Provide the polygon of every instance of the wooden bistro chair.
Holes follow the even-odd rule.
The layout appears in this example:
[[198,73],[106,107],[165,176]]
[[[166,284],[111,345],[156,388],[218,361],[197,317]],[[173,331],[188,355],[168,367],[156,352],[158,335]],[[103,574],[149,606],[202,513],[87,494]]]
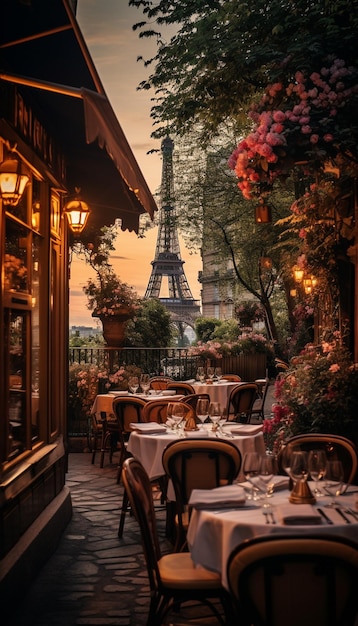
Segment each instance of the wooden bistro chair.
[[227,575],[231,596],[236,609],[237,616],[233,623],[242,626],[319,626],[353,626],[358,616],[357,592],[358,586],[358,544],[341,537],[329,535],[308,534],[273,535],[257,537],[243,542],[233,550],[228,560]]
[[254,383],[243,383],[233,387],[228,398],[227,409],[227,416],[235,421],[240,421],[246,423],[250,423],[253,406],[258,394],[258,386]]
[[164,448],[162,459],[163,467],[167,475],[172,481],[176,499],[175,506],[176,514],[175,519],[176,531],[175,552],[183,549],[186,543],[186,536],[189,520],[188,502],[193,489],[210,489],[231,484],[239,473],[242,459],[240,450],[231,442],[220,439],[199,438],[174,440]]
[[196,406],[199,399],[205,399],[209,401],[210,403],[210,395],[207,393],[194,393],[192,394],[186,395],[182,400],[183,403],[187,404],[192,407],[195,415],[196,413]]
[[[203,568],[197,568],[193,562],[189,552],[177,553],[171,553],[162,555],[157,531],[157,526],[150,481],[148,475],[140,462],[134,458],[129,458],[124,461],[122,476],[124,485],[130,501],[133,512],[140,528],[150,587],[150,602],[147,626],[160,626],[166,622],[166,616],[173,610],[178,611],[183,603],[194,601],[200,602],[210,607],[218,622],[223,625],[231,623],[229,614],[230,604],[227,591],[222,587],[220,575]],[[222,616],[213,602],[220,600],[222,605],[224,616]]]
[[278,455],[278,465],[279,473],[284,474],[284,468],[288,467],[287,462],[288,455],[294,450],[308,451],[315,449],[322,449],[326,452],[327,460],[341,460],[344,471],[344,482],[348,484],[357,481],[358,457],[358,452],[356,447],[352,441],[345,437],[333,434],[311,433],[306,433],[293,436],[286,440],[285,444],[281,449]]
[[[125,459],[131,456],[127,450],[128,439],[131,432],[130,423],[142,422],[142,412],[147,402],[141,398],[129,396],[118,396],[113,401],[113,410],[117,418],[116,428],[117,446],[119,450],[119,456],[117,476],[117,485],[120,481],[122,472],[123,463]],[[122,538],[126,514],[129,509],[129,502],[127,494],[124,488],[120,517],[118,532],[118,536]]]
[[254,402],[251,413],[251,417],[254,416],[258,417],[262,422],[264,419],[264,413],[266,400],[270,382],[268,378],[264,379],[259,379],[254,382],[258,387],[258,392],[256,400]]
[[[167,414],[168,404],[173,402],[177,402],[182,401],[170,396],[166,396],[157,399],[148,401],[143,411],[142,418],[142,422],[155,422],[163,424],[167,421]],[[188,406],[188,413],[190,412],[190,408]]]
[[171,382],[175,382],[170,377],[160,376],[155,376],[150,378],[150,388],[156,390],[162,390],[167,389],[167,384]]
[[190,394],[190,395],[195,393],[195,389],[194,388],[190,383],[182,382],[174,382],[176,381],[168,383],[166,388],[169,390],[173,390],[177,393],[175,394],[186,396]]
[[231,382],[241,382],[241,380],[242,380],[240,376],[235,374],[223,374],[221,378],[223,380],[225,380]]

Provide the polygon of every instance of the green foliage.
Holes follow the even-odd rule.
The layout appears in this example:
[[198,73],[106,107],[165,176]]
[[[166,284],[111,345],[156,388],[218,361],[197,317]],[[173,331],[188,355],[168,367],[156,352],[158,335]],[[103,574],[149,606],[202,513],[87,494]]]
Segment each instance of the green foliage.
[[126,331],[126,345],[141,347],[167,347],[172,345],[174,330],[171,320],[170,314],[164,305],[157,299],[153,298],[148,300],[142,300],[135,319],[129,322]]
[[217,328],[220,327],[222,322],[219,319],[215,318],[202,317],[198,317],[195,321],[195,330],[198,341],[203,341],[205,342],[213,338],[213,336]]
[[130,5],[135,6],[143,12],[145,19],[137,25],[140,36],[144,33],[157,39],[157,54],[146,63],[154,68],[152,74],[139,86],[144,89],[153,88],[155,96],[152,116],[157,126],[154,136],[169,134],[184,135],[191,129],[195,121],[201,124],[203,137],[208,137],[217,131],[219,125],[230,117],[239,118],[249,99],[269,82],[280,80],[283,74],[292,75],[299,65],[302,70],[316,66],[327,53],[346,59],[347,65],[354,64],[357,58],[358,8],[357,0],[256,0],[253,4],[228,0],[213,1],[197,0],[160,0],[154,4],[149,0],[130,0]]

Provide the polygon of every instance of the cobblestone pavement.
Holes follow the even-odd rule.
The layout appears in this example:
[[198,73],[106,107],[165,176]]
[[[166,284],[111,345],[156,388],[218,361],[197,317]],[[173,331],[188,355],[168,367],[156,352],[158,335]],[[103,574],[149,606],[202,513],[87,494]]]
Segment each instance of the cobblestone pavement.
[[[70,488],[73,507],[73,516],[62,537],[58,548],[34,581],[25,599],[4,626],[141,626],[146,624],[149,601],[149,590],[139,530],[135,519],[127,513],[123,537],[120,541],[117,534],[123,490],[122,486],[116,484],[116,458],[110,465],[107,454],[104,467],[99,468],[99,453],[93,466],[90,453],[70,453],[66,484]],[[193,607],[186,615],[180,614],[171,619],[171,623],[186,624],[186,617],[197,618],[196,623],[208,626],[217,622],[207,614],[203,608]],[[165,535],[165,512],[158,499],[156,503],[158,526],[163,552],[173,549]],[[271,399],[267,403],[269,417]]]
[[[95,465],[91,465],[91,453],[70,453],[69,458],[69,470],[66,482],[71,491],[73,516],[62,537],[58,548],[34,581],[25,599],[4,626],[141,626],[146,624],[149,601],[149,589],[139,530],[135,519],[127,513],[122,540],[117,535],[123,488],[116,484],[116,464],[109,465],[107,454],[104,468],[99,468],[99,453]],[[171,550],[172,546],[165,537],[165,512],[158,499],[156,505],[159,534],[163,551]],[[215,620],[206,615],[202,608],[193,607],[187,616],[197,614],[199,624],[216,624]],[[185,615],[180,614],[171,623],[185,623]]]

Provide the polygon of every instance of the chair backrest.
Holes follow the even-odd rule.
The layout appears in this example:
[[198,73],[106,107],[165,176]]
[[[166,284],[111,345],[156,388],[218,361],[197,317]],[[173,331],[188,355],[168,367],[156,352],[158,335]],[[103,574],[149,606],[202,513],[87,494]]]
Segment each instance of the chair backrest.
[[238,375],[232,374],[223,374],[222,376],[222,380],[226,380],[230,382],[241,382],[242,378]]
[[175,382],[169,377],[161,376],[157,376],[155,377],[151,377],[150,380],[150,387],[151,389],[162,390],[167,388],[167,384],[171,382]]
[[353,626],[358,613],[357,609],[358,567],[358,544],[336,536],[317,535],[301,535],[282,536],[272,535],[259,537],[241,543],[231,554],[228,561],[227,574],[231,596],[243,619],[241,623],[262,626],[300,626],[304,624],[318,626]]
[[186,396],[182,399],[182,402],[189,405],[193,408],[194,414],[196,411],[196,406],[199,399],[207,399],[210,403],[210,395],[207,393],[194,393]]
[[269,378],[266,378],[264,384],[259,384],[256,380],[255,383],[258,387],[258,396],[253,405],[252,414],[263,414],[264,409],[268,391],[270,383]]
[[358,465],[358,452],[354,443],[345,437],[333,434],[308,433],[294,436],[290,438],[285,442],[285,446],[281,449],[278,455],[278,468],[280,473],[284,473],[284,467],[287,467],[286,461],[289,453],[294,449],[308,451],[315,449],[324,449],[328,460],[341,460],[344,468],[344,479],[346,483],[352,483],[356,477]]
[[175,440],[168,444],[163,452],[162,461],[165,472],[172,480],[175,493],[177,510],[179,514],[183,511],[193,489],[209,489],[233,483],[240,470],[242,457],[239,449],[231,442],[218,439],[198,438]]
[[[148,401],[145,406],[143,410],[142,417],[142,422],[152,422],[165,423],[167,420],[167,415],[168,403],[173,402],[178,402],[180,401],[170,396]],[[194,416],[194,413],[188,405],[184,405],[189,407],[185,418],[189,417]]]
[[184,395],[184,396],[195,393],[195,389],[194,388],[190,383],[182,382],[169,382],[171,383],[167,383],[167,387],[165,387],[169,390],[175,390],[177,394]]
[[128,396],[119,396],[113,399],[113,409],[123,433],[128,433],[132,431],[129,425],[132,422],[143,422],[143,411],[146,405],[146,401],[141,398]]
[[257,397],[258,389],[257,385],[254,383],[244,383],[233,387],[230,393],[227,406],[227,415],[233,412],[235,417],[239,419],[243,414],[246,418],[246,422],[250,420],[253,405]]
[[150,585],[151,590],[156,590],[160,582],[160,576],[157,563],[161,557],[161,553],[157,531],[156,520],[152,491],[152,486],[148,475],[140,461],[133,457],[125,460],[123,464],[122,477],[123,484],[129,500],[132,510],[140,528],[145,558],[146,560]]

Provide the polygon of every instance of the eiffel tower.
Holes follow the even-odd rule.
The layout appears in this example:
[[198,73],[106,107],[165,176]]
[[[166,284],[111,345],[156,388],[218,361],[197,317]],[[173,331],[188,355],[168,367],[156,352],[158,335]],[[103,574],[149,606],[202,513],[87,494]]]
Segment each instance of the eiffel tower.
[[[193,326],[195,320],[200,314],[199,301],[194,300],[183,268],[184,261],[181,259],[179,242],[176,224],[176,215],[173,203],[174,194],[173,163],[172,159],[174,142],[167,136],[162,142],[161,147],[163,158],[161,189],[161,197],[158,233],[156,247],[155,258],[152,262],[152,271],[144,298],[158,298],[171,314],[173,322],[177,325],[181,337],[183,337],[185,326]],[[168,291],[169,297],[160,297],[163,276],[168,278]]]

